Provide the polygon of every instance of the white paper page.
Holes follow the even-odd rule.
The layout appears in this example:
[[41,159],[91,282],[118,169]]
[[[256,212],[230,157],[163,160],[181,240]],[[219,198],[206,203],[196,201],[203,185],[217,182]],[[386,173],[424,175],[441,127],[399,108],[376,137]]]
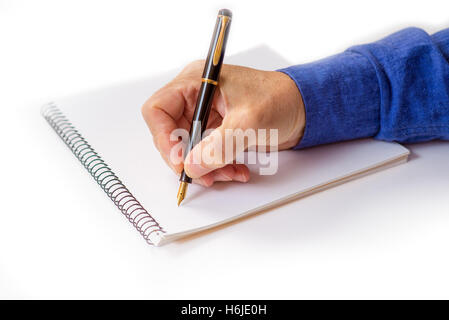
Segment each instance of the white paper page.
[[[147,98],[174,76],[176,71],[164,75],[105,89],[55,101],[73,124],[148,211],[169,234],[176,233],[217,223],[284,197],[345,176],[408,153],[407,149],[397,144],[370,140],[362,140],[331,145],[300,151],[285,151],[279,153],[279,170],[276,175],[263,176],[257,175],[257,166],[253,166],[250,183],[218,183],[210,189],[194,185],[189,186],[188,194],[181,207],[177,207],[176,196],[179,184],[178,178],[165,164],[153,144],[151,135],[144,122],[139,109]],[[271,70],[289,65],[282,58],[266,47],[260,47],[228,59],[224,62]]]

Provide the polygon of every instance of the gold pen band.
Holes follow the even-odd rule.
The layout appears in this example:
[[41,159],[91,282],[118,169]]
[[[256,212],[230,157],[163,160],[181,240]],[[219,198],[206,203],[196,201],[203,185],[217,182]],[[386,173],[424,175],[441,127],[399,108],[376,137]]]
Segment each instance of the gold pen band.
[[204,82],[215,85],[218,85],[218,82],[217,81],[205,78],[202,78],[202,82]]

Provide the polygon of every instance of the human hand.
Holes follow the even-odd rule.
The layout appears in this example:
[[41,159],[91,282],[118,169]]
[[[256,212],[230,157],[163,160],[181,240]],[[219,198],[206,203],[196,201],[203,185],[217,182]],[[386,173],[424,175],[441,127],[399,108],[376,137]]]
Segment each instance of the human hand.
[[[226,137],[225,130],[240,130],[278,129],[278,137],[277,146],[278,150],[288,149],[296,145],[302,136],[305,124],[305,111],[300,93],[294,82],[284,73],[273,71],[263,71],[239,66],[223,65],[218,86],[212,105],[207,127],[214,130],[209,135],[196,145],[186,157],[184,163],[174,163],[170,157],[172,148],[180,142],[170,140],[170,136],[173,130],[181,128],[189,131],[201,82],[201,76],[205,61],[195,61],[189,65],[169,83],[155,93],[142,107],[142,114],[152,134],[155,145],[168,165],[179,175],[184,169],[194,182],[210,187],[215,181],[236,181],[245,182],[249,180],[249,169],[243,164],[233,162],[237,153],[245,150],[234,150],[233,156],[229,159],[222,154],[215,154],[213,161],[199,162],[193,159],[203,159],[201,152],[207,149],[209,150],[219,143],[217,150],[225,150]],[[239,149],[246,149],[250,147],[257,147],[261,142],[257,141],[256,145],[250,145],[246,142]],[[266,147],[273,143],[267,134],[266,141],[261,141]]]

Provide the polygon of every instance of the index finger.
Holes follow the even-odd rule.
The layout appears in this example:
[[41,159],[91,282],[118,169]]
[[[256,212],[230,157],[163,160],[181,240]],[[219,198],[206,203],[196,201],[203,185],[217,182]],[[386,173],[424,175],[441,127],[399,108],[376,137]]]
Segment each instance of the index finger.
[[142,107],[142,114],[153,136],[156,147],[165,161],[175,172],[180,173],[183,167],[182,164],[174,164],[170,159],[170,150],[179,142],[175,141],[170,141],[170,135],[178,126],[177,122],[181,119],[186,105],[186,101],[180,89],[173,85],[169,85],[161,89],[152,96]]

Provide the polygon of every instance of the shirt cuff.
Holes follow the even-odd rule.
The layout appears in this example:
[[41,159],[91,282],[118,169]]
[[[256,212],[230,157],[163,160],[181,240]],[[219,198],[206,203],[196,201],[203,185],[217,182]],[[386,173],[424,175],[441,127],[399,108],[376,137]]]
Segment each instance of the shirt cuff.
[[294,149],[300,149],[311,146],[347,140],[374,136],[379,131],[380,111],[380,90],[375,68],[367,58],[360,54],[349,49],[342,53],[311,63],[293,66],[278,70],[288,75],[296,84],[301,94],[304,103],[306,116],[306,123],[303,137],[299,143]]

